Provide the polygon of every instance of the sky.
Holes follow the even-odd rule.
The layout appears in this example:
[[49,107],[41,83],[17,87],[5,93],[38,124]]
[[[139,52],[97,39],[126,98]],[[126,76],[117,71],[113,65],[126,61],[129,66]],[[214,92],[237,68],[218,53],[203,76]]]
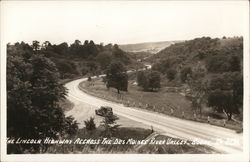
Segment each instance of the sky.
[[72,43],[77,39],[83,42],[86,40],[92,40],[96,43],[106,43],[128,44],[144,42],[166,41],[179,40],[189,40],[197,37],[208,36],[213,38],[227,36],[227,37],[238,36],[243,36],[248,27],[248,1],[153,1],[74,1],[2,1],[1,10],[1,25],[2,35],[5,41],[12,43],[23,41],[29,43],[33,40],[37,40],[43,42],[47,40],[54,44],[58,44],[63,42]]

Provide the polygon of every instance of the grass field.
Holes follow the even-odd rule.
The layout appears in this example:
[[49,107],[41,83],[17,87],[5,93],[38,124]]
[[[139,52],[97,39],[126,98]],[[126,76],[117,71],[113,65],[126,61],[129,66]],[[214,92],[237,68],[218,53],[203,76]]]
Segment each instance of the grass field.
[[207,107],[203,107],[202,116],[197,113],[195,118],[194,112],[191,106],[191,102],[185,97],[178,93],[172,92],[166,92],[163,87],[159,92],[145,92],[139,87],[133,84],[135,81],[129,81],[128,92],[121,92],[121,95],[118,95],[116,89],[111,88],[108,90],[105,85],[100,78],[96,78],[89,82],[84,82],[80,83],[79,88],[83,91],[97,97],[119,103],[122,103],[127,106],[140,108],[161,113],[168,115],[171,115],[176,117],[190,120],[194,120],[200,122],[207,122],[208,117],[209,115],[209,123],[215,125],[224,127],[224,120],[226,123],[225,127],[241,132],[242,128],[242,122],[231,121],[227,121],[225,114],[214,113],[211,109]]

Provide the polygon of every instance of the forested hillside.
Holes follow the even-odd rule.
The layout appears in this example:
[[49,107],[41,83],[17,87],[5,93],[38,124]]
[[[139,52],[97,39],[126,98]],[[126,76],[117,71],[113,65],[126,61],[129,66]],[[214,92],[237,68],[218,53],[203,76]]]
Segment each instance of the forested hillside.
[[73,78],[77,76],[88,75],[95,75],[103,73],[107,67],[111,62],[120,62],[129,68],[137,63],[127,54],[127,53],[123,51],[117,45],[107,44],[109,45],[96,44],[92,41],[86,40],[83,44],[79,40],[75,40],[73,44],[69,45],[65,42],[57,45],[56,44],[52,45],[50,42],[46,41],[41,44],[37,41],[33,41],[32,45],[23,42],[12,45],[9,44],[7,50],[8,56],[9,54],[24,55],[27,57],[33,54],[33,52],[37,53],[49,59],[54,62],[60,74],[61,79],[69,78]]
[[166,48],[155,55],[147,59],[151,62],[156,62],[155,67],[160,64],[159,69],[161,66],[163,72],[169,68],[167,67],[177,68],[177,69],[181,68],[185,66],[193,66],[193,63],[200,63],[203,65],[205,65],[208,72],[221,72],[230,71],[230,60],[235,56],[241,60],[242,60],[243,54],[242,56],[243,50],[243,38],[241,37],[232,38],[224,39],[212,39],[209,37],[203,37],[201,38],[197,38],[193,40],[177,43]]
[[177,43],[166,48],[155,55],[146,60],[154,63],[151,69],[158,71],[162,74],[162,78],[167,82],[167,85],[185,87],[187,96],[191,99],[195,109],[201,109],[201,104],[207,104],[207,106],[214,108],[215,111],[227,113],[229,121],[232,117],[232,114],[237,114],[242,111],[243,91],[243,38],[240,37],[216,39],[212,39],[209,37],[204,37],[200,38],[197,38],[193,40]]

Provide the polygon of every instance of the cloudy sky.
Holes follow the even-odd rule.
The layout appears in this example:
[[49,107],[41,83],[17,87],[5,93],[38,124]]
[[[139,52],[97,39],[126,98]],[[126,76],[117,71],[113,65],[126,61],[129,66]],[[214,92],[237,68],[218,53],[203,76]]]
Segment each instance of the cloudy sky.
[[83,42],[85,40],[93,40],[97,43],[113,43],[122,44],[142,42],[164,41],[171,40],[186,40],[204,36],[216,37],[229,36],[242,36],[248,27],[247,19],[248,13],[247,1],[209,1],[183,1],[185,2],[177,1],[160,1],[156,2],[142,1],[97,1],[93,2],[87,1],[83,2],[77,1],[22,1],[18,2],[12,1],[4,1],[1,6],[2,26],[2,35],[5,41],[13,43],[19,41],[24,41],[29,43],[33,40],[37,40],[41,42],[48,40],[52,43],[60,43],[65,42],[72,43],[76,38]]

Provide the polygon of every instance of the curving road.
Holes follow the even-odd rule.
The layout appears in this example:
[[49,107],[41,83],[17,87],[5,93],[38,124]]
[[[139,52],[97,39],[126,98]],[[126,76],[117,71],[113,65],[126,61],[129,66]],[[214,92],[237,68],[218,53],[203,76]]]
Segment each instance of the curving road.
[[127,126],[145,127],[150,128],[151,126],[157,131],[161,134],[179,138],[202,142],[206,143],[222,153],[226,153],[235,154],[243,152],[243,148],[242,133],[238,134],[232,130],[203,123],[196,122],[185,120],[157,113],[135,108],[126,107],[121,104],[116,103],[104,100],[87,94],[82,91],[78,88],[79,83],[88,79],[84,78],[82,79],[75,80],[66,84],[65,87],[69,90],[67,98],[75,104],[72,110],[68,111],[66,115],[72,115],[80,124],[80,126],[83,126],[84,120],[89,119],[89,117],[94,116],[97,124],[102,118],[95,115],[94,110],[102,106],[109,106],[113,108],[114,113],[118,115],[124,122]]

